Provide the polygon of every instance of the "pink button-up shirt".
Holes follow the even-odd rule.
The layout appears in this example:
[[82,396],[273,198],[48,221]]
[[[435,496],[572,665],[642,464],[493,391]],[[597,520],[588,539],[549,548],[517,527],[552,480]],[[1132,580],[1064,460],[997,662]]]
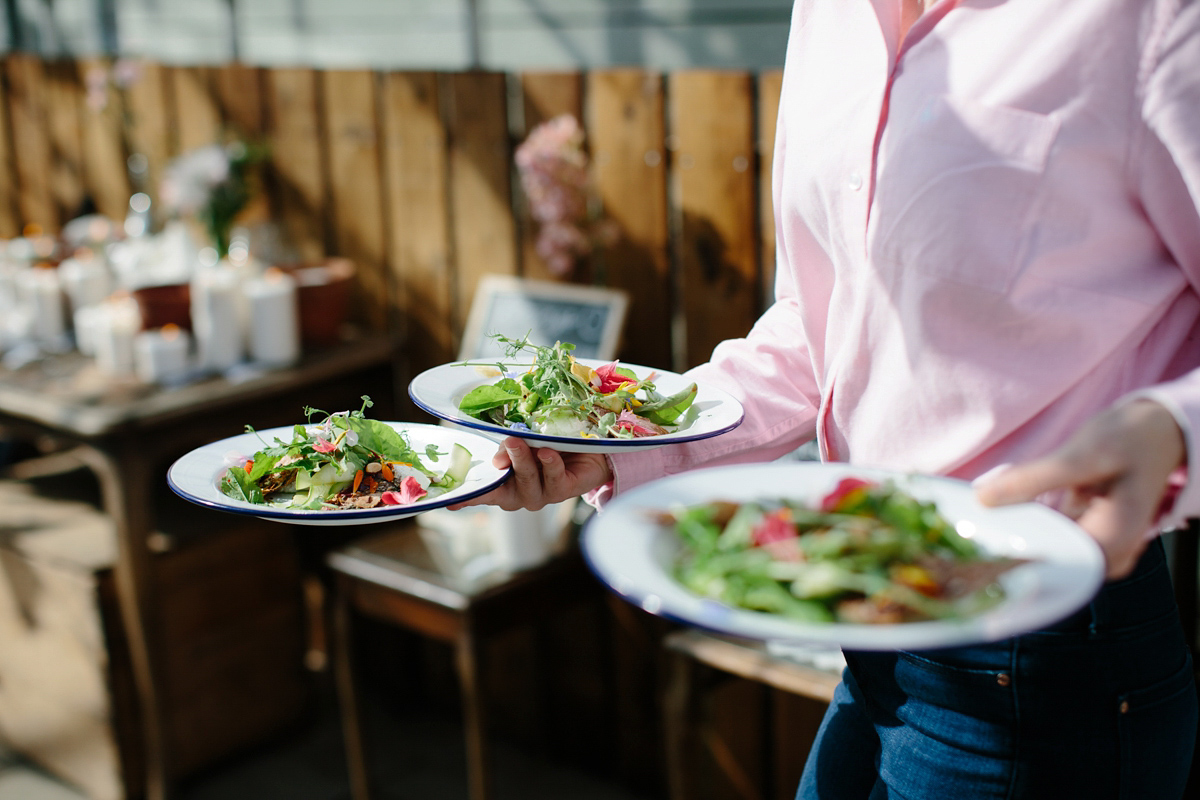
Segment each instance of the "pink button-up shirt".
[[[697,466],[770,460],[816,436],[825,459],[972,479],[999,464],[1033,459],[1059,446],[1082,422],[1124,397],[1144,389],[1171,409],[1185,431],[1192,464],[1200,449],[1200,101],[1200,2],[1162,0],[942,0],[922,16],[900,43],[899,0],[798,0],[793,11],[773,163],[778,262],[775,301],[745,338],[722,343],[691,376],[735,394],[745,406],[746,421],[733,432],[698,443],[612,457],[616,491]],[[1172,517],[1200,514],[1200,470],[1193,469]]]

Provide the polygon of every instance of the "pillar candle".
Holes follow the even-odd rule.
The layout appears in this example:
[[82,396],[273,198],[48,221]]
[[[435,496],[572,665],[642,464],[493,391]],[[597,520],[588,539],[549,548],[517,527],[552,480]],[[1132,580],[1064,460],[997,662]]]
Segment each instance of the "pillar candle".
[[182,383],[189,375],[189,361],[191,338],[187,332],[175,325],[167,325],[160,329],[141,331],[135,335],[133,345],[135,373],[142,382],[168,385]]
[[38,344],[51,349],[60,349],[67,336],[65,299],[59,274],[55,268],[36,267],[23,270],[18,276],[18,290],[21,304],[32,312],[34,321],[32,333]]
[[96,317],[93,343],[97,367],[105,374],[116,377],[129,377],[135,375],[133,339],[141,328],[141,317],[135,300],[127,294],[118,294],[100,306],[101,311]]
[[90,251],[84,250],[76,257],[68,258],[59,264],[58,271],[72,310],[99,304],[109,296],[113,289],[113,280],[107,265]]
[[192,325],[196,338],[201,369],[223,372],[242,361],[245,354],[245,334],[240,305],[240,275],[231,268],[220,266],[199,271],[192,281],[190,295]]
[[285,366],[296,361],[300,352],[297,291],[295,281],[281,270],[270,268],[260,278],[247,281],[244,290],[248,323],[248,346],[251,360],[270,366]]

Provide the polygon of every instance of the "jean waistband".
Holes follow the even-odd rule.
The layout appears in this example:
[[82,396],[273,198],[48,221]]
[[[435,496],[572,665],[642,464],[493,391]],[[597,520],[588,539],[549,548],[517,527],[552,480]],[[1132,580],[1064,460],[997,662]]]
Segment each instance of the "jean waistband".
[[1124,578],[1105,583],[1090,603],[1047,629],[1053,632],[1089,630],[1102,631],[1133,627],[1173,612],[1176,607],[1164,546],[1161,539],[1154,539],[1148,546],[1133,572]]

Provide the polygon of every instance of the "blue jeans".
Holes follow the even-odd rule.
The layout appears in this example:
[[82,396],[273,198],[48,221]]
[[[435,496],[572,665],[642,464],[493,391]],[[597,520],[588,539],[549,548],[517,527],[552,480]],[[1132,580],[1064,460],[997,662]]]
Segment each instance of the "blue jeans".
[[1032,800],[1113,799],[1178,800],[1187,782],[1197,728],[1197,697],[1190,656],[1178,617],[1161,541],[1154,541],[1131,576],[1105,585],[1090,605],[1048,629],[992,644],[922,652],[846,653],[847,667],[824,719],[802,777],[796,800]]

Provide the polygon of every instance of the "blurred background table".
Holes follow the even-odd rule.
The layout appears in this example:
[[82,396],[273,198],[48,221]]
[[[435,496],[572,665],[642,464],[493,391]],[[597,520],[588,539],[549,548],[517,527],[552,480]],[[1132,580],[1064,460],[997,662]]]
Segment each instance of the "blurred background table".
[[165,482],[165,472],[171,461],[194,447],[241,432],[248,423],[259,429],[299,422],[304,405],[332,408],[358,404],[361,394],[391,393],[390,367],[395,348],[388,337],[373,337],[307,353],[294,367],[265,371],[248,371],[231,379],[217,376],[172,389],[116,382],[96,374],[91,360],[73,354],[43,359],[14,370],[0,369],[0,435],[55,443],[50,458],[80,460],[97,476],[102,496],[102,507],[115,525],[118,547],[115,577],[120,616],[125,627],[142,726],[146,798],[157,800],[170,796],[172,765],[167,739],[160,658],[157,610],[153,587],[155,551],[164,547],[154,541],[155,524],[152,498]]

